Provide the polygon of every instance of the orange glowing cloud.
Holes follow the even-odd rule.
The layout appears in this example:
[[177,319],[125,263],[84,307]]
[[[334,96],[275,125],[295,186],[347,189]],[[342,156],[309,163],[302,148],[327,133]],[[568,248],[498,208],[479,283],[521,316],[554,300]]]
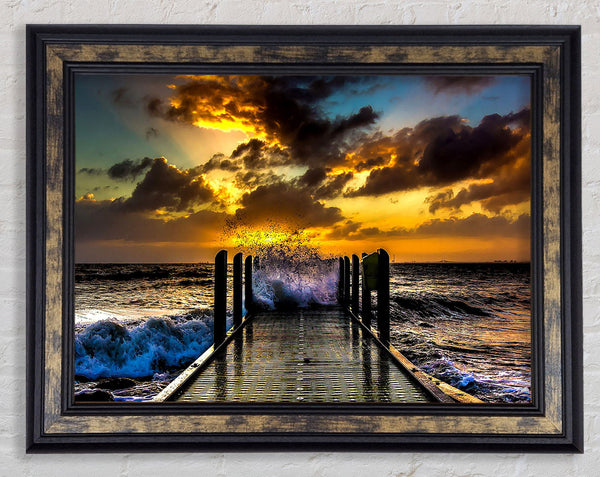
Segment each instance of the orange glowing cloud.
[[148,103],[148,111],[152,114],[174,120],[185,122],[201,128],[213,129],[227,132],[234,131],[241,131],[250,137],[266,138],[266,132],[259,118],[265,107],[257,99],[260,95],[254,95],[250,101],[250,95],[253,91],[265,89],[264,82],[260,76],[220,76],[208,75],[202,76],[184,75],[176,78],[186,82],[168,85],[174,91],[167,104],[158,98],[151,99]]

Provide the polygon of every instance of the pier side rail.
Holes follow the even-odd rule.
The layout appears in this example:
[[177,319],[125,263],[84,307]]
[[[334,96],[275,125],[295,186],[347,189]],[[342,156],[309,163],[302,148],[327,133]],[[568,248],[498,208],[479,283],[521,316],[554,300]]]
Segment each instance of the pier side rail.
[[[361,259],[356,255],[350,257],[340,257],[339,265],[338,301],[352,319],[359,324],[364,331],[371,335],[377,344],[389,353],[392,358],[414,381],[418,383],[437,401],[443,403],[483,403],[483,401],[436,378],[421,370],[415,365],[390,343],[390,326],[389,255],[383,248],[370,255],[363,253]],[[371,301],[371,290],[377,290],[377,329],[372,327],[373,315]],[[376,264],[374,274],[372,264]]]

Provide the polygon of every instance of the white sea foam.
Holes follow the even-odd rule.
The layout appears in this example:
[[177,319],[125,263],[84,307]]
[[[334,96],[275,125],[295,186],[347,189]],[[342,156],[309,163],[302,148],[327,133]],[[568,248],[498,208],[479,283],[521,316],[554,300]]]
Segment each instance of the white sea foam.
[[253,292],[257,304],[265,308],[291,308],[334,304],[336,300],[339,271],[337,259],[326,258],[312,241],[311,236],[300,229],[279,224],[270,224],[263,230],[250,229],[241,224],[233,224],[230,233],[241,252],[255,256],[253,280]]
[[184,366],[204,352],[213,343],[212,316],[187,316],[150,318],[140,324],[133,323],[125,324],[116,320],[101,320],[80,328],[75,337],[75,374],[94,379],[105,377],[143,377],[163,373],[167,370]]
[[259,258],[259,266],[254,275],[253,285],[255,298],[259,305],[269,308],[284,308],[307,307],[313,305],[323,305],[334,304],[336,300],[338,266],[336,260],[324,260],[316,256],[297,261],[292,257],[281,257],[277,255],[266,255]]
[[[88,309],[80,310],[75,313],[75,324],[89,324],[94,322],[107,320],[123,322],[127,323],[144,321],[148,318],[158,316],[164,313],[164,310],[153,308],[130,308],[116,310],[110,309]],[[172,314],[183,312],[183,310],[170,310]]]

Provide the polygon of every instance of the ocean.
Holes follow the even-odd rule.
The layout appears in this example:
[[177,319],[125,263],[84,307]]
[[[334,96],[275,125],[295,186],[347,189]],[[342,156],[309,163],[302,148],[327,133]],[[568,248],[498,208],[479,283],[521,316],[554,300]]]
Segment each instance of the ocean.
[[[530,264],[509,263],[391,263],[390,267],[391,343],[424,371],[489,403],[530,403],[531,354]],[[117,401],[149,401],[212,344],[213,264],[76,264],[75,269],[75,395],[87,394],[100,389]],[[255,273],[255,294],[263,307],[335,303],[337,284],[336,261],[330,260],[290,274],[288,266]],[[230,292],[228,310],[232,300]]]

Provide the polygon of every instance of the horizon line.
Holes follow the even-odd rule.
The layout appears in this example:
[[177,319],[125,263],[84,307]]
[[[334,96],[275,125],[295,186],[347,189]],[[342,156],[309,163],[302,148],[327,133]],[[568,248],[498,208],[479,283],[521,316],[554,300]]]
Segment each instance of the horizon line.
[[[397,264],[440,264],[444,263],[453,264],[530,264],[532,260],[519,260],[510,259],[506,260],[469,261],[453,260],[425,261],[394,261],[390,260],[390,263]],[[213,264],[214,260],[212,261],[172,262],[154,262],[150,261],[134,262],[103,262],[97,262],[89,261],[75,262],[75,265],[91,265],[95,264],[120,265],[180,265],[203,264]],[[325,258],[321,260],[330,260],[340,258],[336,256],[337,257]],[[233,260],[226,263],[232,264]]]

